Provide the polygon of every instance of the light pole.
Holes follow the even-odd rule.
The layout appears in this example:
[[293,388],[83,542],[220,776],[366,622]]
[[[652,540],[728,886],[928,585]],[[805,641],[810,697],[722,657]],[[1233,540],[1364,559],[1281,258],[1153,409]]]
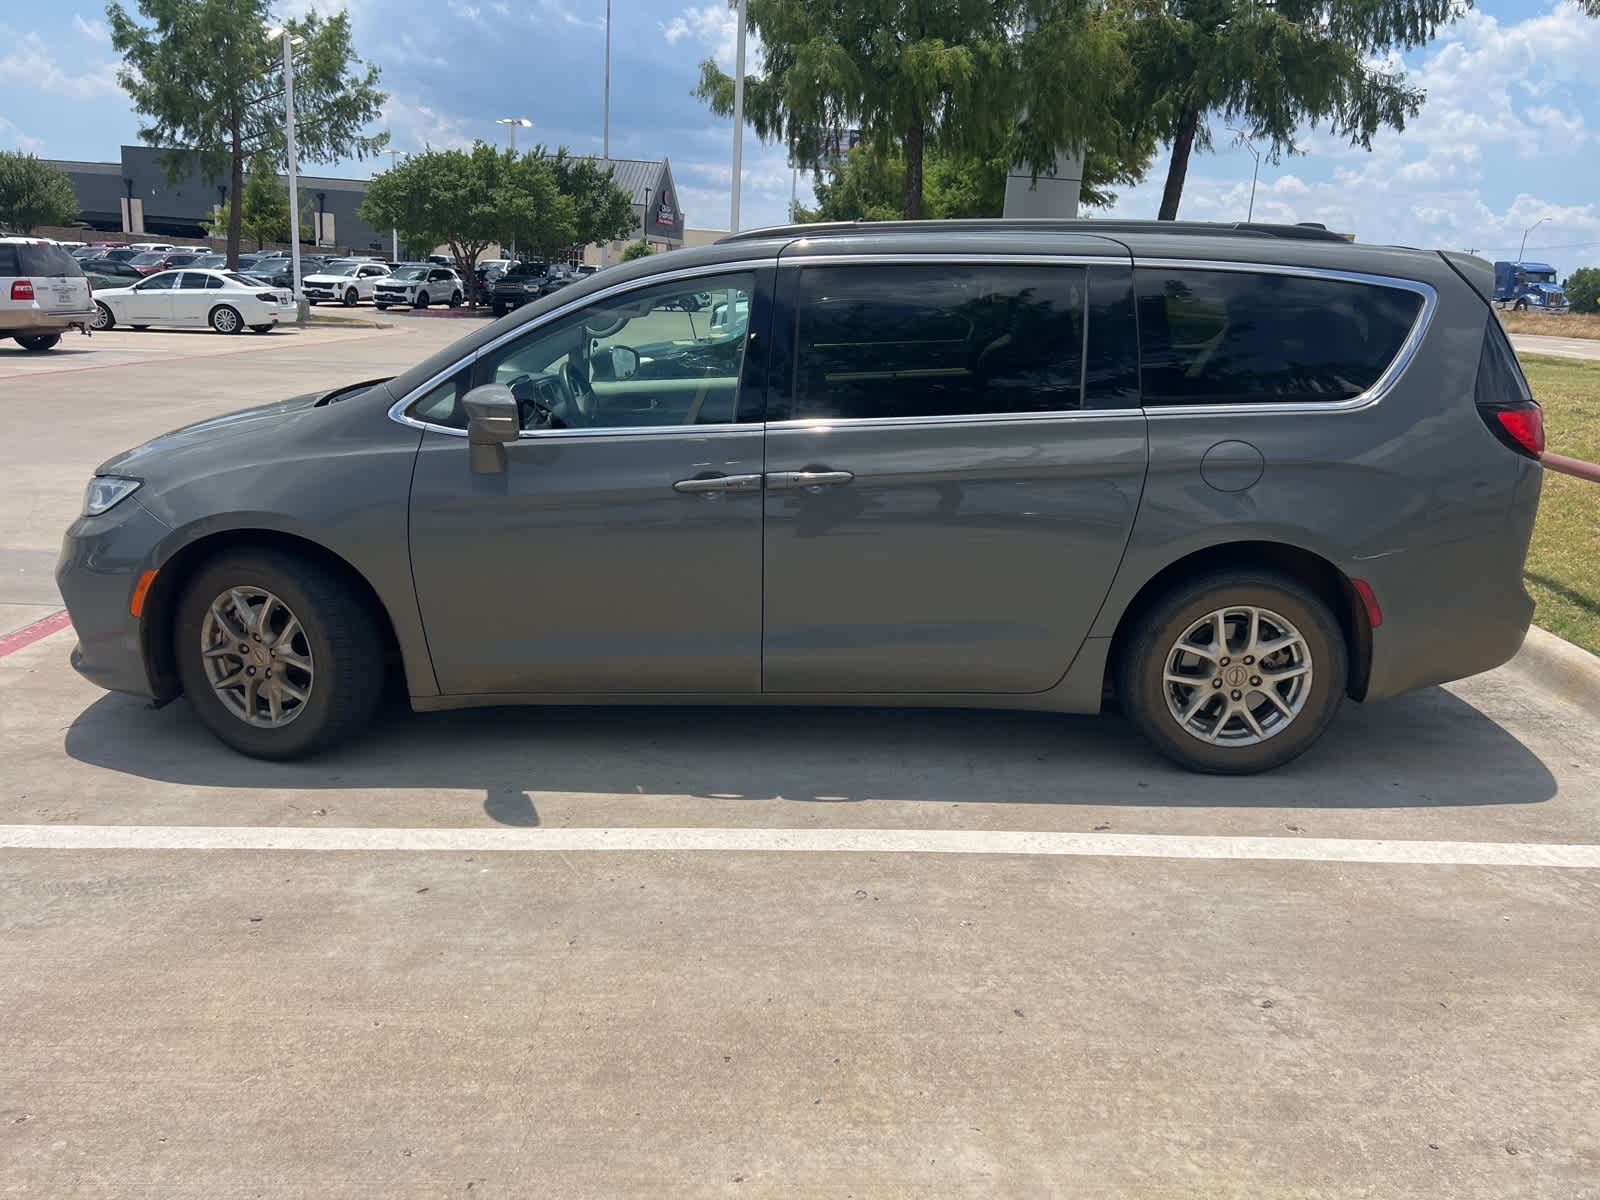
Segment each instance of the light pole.
[[1546,217],[1542,217],[1532,225],[1525,229],[1522,238],[1521,245],[1519,246],[1518,263],[1522,261],[1528,235],[1541,224],[1545,223],[1550,218]]
[[[392,249],[392,257],[391,261],[399,263],[398,244],[398,236],[397,227],[391,227]],[[391,170],[395,169],[397,165],[399,152],[391,147],[389,152],[391,155]]]
[[730,214],[730,232],[738,233],[740,227],[740,196],[742,172],[742,142],[744,111],[745,58],[746,54],[746,0],[737,0],[736,65],[733,118],[734,122]]
[[[516,137],[518,128],[529,128],[533,125],[532,121],[524,117],[504,117],[496,120],[496,124],[509,126],[510,151],[514,159],[516,152]],[[511,246],[511,258],[516,258],[514,237]]]
[[300,255],[296,134],[293,85],[294,81],[292,51],[294,46],[303,44],[303,39],[293,35],[287,27],[278,27],[269,31],[268,37],[282,36],[283,64],[285,86],[287,178],[288,183],[291,267],[291,291],[296,303],[297,323],[304,325],[308,318],[308,305],[304,297],[301,282],[301,259]]
[[1228,126],[1228,131],[1237,134],[1241,144],[1252,154],[1254,162],[1251,187],[1247,217],[1247,223],[1253,219],[1253,204],[1259,170],[1259,151],[1254,147],[1247,134],[1240,130]]

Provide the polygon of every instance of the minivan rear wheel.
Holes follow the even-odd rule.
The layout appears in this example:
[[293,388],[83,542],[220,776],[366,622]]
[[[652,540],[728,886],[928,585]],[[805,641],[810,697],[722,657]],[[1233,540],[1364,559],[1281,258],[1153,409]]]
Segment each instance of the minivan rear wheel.
[[1147,608],[1129,632],[1118,659],[1117,690],[1124,712],[1161,753],[1193,771],[1222,774],[1248,774],[1275,768],[1299,756],[1321,736],[1336,714],[1346,686],[1347,652],[1340,626],[1324,601],[1297,581],[1274,573],[1239,570],[1208,575],[1178,586]]
[[381,696],[385,672],[385,647],[376,616],[355,586],[339,574],[275,550],[248,550],[219,556],[203,566],[189,582],[178,605],[174,634],[180,679],[194,713],[223,742],[246,755],[271,760],[295,759],[316,753],[351,736],[370,720]]

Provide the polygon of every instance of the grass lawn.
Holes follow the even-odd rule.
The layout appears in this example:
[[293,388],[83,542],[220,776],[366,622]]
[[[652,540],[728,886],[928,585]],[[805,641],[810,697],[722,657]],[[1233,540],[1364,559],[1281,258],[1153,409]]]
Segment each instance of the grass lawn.
[[[1530,591],[1537,603],[1535,623],[1592,652],[1600,654],[1600,485],[1549,471],[1545,472],[1540,511],[1525,569]],[[1551,452],[1600,463],[1600,364],[1546,357],[1520,356],[1533,391],[1544,407],[1547,445]]]

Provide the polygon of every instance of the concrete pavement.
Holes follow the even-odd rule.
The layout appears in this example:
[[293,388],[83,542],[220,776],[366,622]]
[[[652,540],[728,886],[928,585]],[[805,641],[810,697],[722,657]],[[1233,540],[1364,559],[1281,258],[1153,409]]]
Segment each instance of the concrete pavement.
[[[1275,775],[1231,781],[1184,775],[1151,754],[1121,720],[951,710],[502,709],[416,716],[394,703],[370,736],[313,763],[268,765],[234,756],[205,735],[180,701],[162,711],[96,690],[70,672],[66,630],[0,656],[0,1193],[45,1196],[810,1196],[1579,1197],[1600,1195],[1600,955],[1600,715],[1533,655],[1464,683],[1345,711],[1315,751]],[[0,547],[47,572],[91,468],[121,447],[201,415],[395,370],[460,332],[455,322],[413,322],[401,332],[283,335],[283,347],[138,333],[105,369],[8,376],[0,355],[0,401],[19,436],[0,445],[14,503],[0,512]],[[5,571],[0,602],[55,607],[29,571]],[[1232,858],[1195,858],[1222,838]]]
[[1511,338],[1514,348],[1521,354],[1548,355],[1592,361],[1600,361],[1600,340],[1539,335],[1513,334]]

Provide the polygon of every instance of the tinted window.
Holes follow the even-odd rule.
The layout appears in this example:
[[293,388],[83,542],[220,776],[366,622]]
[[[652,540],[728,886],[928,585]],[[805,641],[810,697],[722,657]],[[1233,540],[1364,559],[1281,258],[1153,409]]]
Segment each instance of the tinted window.
[[177,272],[168,272],[150,276],[138,286],[140,291],[157,290],[167,290],[175,287],[179,276]]
[[177,287],[182,290],[203,290],[209,286],[209,281],[211,277],[201,272],[188,271],[183,273]]
[[998,265],[976,267],[936,265],[805,268],[800,279],[795,392],[792,418],[893,418],[947,415],[1026,413],[1076,409],[1080,406],[1085,272],[1081,268]]
[[1475,385],[1475,403],[1480,406],[1491,406],[1531,401],[1533,397],[1505,331],[1497,317],[1492,312],[1487,319],[1484,342]]
[[441,270],[436,270],[430,273],[429,281],[438,282],[449,281],[452,277],[448,272]]
[[47,244],[30,244],[0,243],[0,276],[71,277],[81,277],[83,273],[78,261],[62,248]]
[[1128,267],[1095,267],[1089,269],[1088,294],[1089,318],[1086,336],[1085,407],[1100,409],[1130,408],[1139,406],[1139,375],[1137,330],[1132,275]]
[[214,274],[206,275],[206,280],[205,287],[209,290],[220,290],[225,286],[223,278]]
[[1376,383],[1398,354],[1421,308],[1422,297],[1406,290],[1344,281],[1262,273],[1144,268],[1136,272],[1143,400],[1146,405],[1276,402],[1335,402],[1353,398]]

